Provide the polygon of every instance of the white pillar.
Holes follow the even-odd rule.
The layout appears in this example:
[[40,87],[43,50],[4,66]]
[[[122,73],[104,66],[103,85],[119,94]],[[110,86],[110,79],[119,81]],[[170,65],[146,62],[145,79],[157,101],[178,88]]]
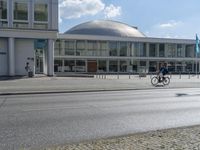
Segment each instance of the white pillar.
[[9,44],[8,42],[9,48],[8,46],[9,56],[8,60],[9,62],[9,76],[14,76],[15,74],[15,60],[14,45],[14,38],[9,38]]
[[54,74],[54,40],[50,39],[48,40],[48,44],[47,59],[47,75],[49,76],[53,76]]

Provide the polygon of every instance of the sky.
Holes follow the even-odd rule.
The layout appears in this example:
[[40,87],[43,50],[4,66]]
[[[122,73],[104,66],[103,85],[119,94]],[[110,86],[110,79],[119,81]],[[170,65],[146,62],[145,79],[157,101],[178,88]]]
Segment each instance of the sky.
[[110,20],[119,21],[127,24],[131,26],[137,26],[139,30],[149,37],[173,38],[190,39],[195,39],[195,34],[198,34],[200,37],[200,0],[59,0],[59,32],[62,33],[68,30],[74,26],[84,22],[101,19],[106,20]]

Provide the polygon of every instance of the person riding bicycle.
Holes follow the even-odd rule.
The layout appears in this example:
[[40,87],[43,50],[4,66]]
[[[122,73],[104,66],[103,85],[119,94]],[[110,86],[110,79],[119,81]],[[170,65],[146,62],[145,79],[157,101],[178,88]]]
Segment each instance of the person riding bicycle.
[[166,64],[162,64],[160,69],[159,72],[159,81],[163,81],[165,77],[164,77],[167,73],[168,75],[168,69],[166,68]]

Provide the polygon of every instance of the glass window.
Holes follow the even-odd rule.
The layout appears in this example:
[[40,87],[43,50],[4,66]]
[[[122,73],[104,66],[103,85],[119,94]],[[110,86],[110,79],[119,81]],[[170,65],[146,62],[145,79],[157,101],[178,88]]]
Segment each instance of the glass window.
[[14,3],[14,20],[23,20],[28,21],[28,2],[25,0],[15,0]]
[[64,72],[75,72],[75,61],[73,60],[64,60]]
[[118,61],[109,61],[109,72],[118,72]]
[[130,56],[134,56],[135,57],[139,56],[140,52],[140,43],[132,43],[131,45],[130,52]]
[[8,22],[6,21],[0,21],[0,27],[8,27]]
[[109,42],[109,56],[117,56],[118,55],[117,50],[117,42]]
[[157,68],[157,62],[155,61],[150,61],[149,64],[149,72],[156,72]]
[[99,60],[98,63],[98,71],[101,72],[106,72],[107,71],[106,67],[107,69],[106,60]]
[[176,44],[169,44],[167,45],[168,51],[168,57],[176,57]]
[[159,44],[159,57],[164,57],[165,55],[165,45],[163,44]]
[[146,57],[146,43],[140,43],[140,49],[139,47],[140,51],[139,49],[140,55],[140,57]]
[[194,54],[195,50],[195,46],[193,45],[186,45],[186,48],[185,53],[186,57],[194,57],[195,53]]
[[74,55],[75,53],[75,42],[73,41],[65,41],[65,55]]
[[54,72],[62,72],[62,60],[56,59],[54,61]]
[[103,56],[107,56],[107,42],[101,41],[99,42],[100,50],[100,54],[98,55]]
[[61,44],[61,40],[57,40],[55,43],[55,48],[54,55],[57,56],[62,55],[61,52],[62,51]]
[[149,56],[152,57],[156,57],[156,44],[149,44]]
[[28,28],[28,23],[22,22],[14,22],[13,25],[14,28]]
[[95,41],[89,41],[87,42],[88,52],[88,56],[97,56],[97,50],[98,52],[97,46],[97,42]]
[[178,44],[177,47],[177,57],[181,57],[182,56],[183,46],[182,44]]
[[128,64],[127,66],[127,61],[120,61],[120,72],[127,72],[127,68]]
[[46,23],[34,23],[34,29],[48,29],[48,24]]
[[76,72],[85,72],[86,70],[86,65],[85,60],[76,60],[76,64],[75,69]]
[[120,56],[127,56],[127,43],[125,42],[120,42]]
[[0,0],[0,19],[7,19],[7,1],[5,0]]
[[46,21],[44,22],[48,21],[48,4],[46,0],[36,0],[34,6],[34,20],[37,21]]
[[86,51],[87,52],[85,49],[85,41],[77,41],[76,44],[76,55],[79,56],[83,56],[87,55]]

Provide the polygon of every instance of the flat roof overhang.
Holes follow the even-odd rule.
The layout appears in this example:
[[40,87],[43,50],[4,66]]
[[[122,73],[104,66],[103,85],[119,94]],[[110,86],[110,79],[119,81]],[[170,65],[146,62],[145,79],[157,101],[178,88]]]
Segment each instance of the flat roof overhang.
[[135,42],[140,42],[157,43],[168,43],[185,44],[195,44],[195,38],[194,40],[190,39],[178,39],[162,38],[145,37],[124,37],[108,36],[101,36],[87,35],[71,34],[58,34],[58,39],[73,40],[93,40],[110,41],[118,41]]
[[57,39],[58,31],[56,30],[41,30],[25,29],[11,29],[5,28],[7,29],[0,29],[0,37],[5,37],[22,38],[28,38],[45,39]]

